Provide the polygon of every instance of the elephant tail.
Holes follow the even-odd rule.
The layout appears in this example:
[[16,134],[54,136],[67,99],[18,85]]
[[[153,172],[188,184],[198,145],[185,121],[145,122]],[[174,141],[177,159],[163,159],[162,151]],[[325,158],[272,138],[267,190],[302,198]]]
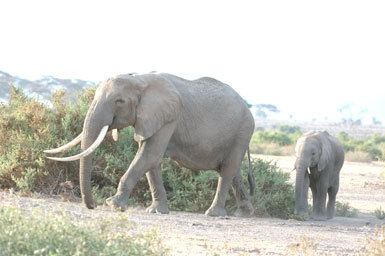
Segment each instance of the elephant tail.
[[248,180],[250,187],[250,195],[253,196],[254,194],[255,186],[255,182],[253,173],[251,164],[250,151],[249,147],[247,148],[248,164]]

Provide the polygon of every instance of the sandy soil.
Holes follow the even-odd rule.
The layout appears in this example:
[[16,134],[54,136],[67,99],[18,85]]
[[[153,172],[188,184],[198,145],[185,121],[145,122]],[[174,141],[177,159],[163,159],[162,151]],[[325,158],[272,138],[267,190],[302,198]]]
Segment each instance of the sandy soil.
[[[337,217],[328,221],[311,221],[284,220],[272,218],[238,218],[234,217],[218,218],[207,217],[202,214],[179,212],[172,212],[168,215],[148,214],[141,208],[132,208],[126,213],[135,224],[131,232],[145,232],[156,228],[165,246],[170,248],[170,255],[288,255],[288,246],[297,244],[300,237],[305,236],[311,241],[318,244],[318,253],[326,253],[330,255],[353,255],[358,253],[362,247],[367,244],[366,238],[373,235],[376,229],[376,225],[384,222],[375,218],[372,213],[379,207],[385,208],[385,185],[380,178],[380,174],[385,171],[384,163],[375,163],[367,164],[346,162],[341,172],[341,181],[340,190],[337,196],[338,201],[347,202],[361,212],[356,218]],[[63,210],[77,216],[92,220],[101,218],[108,218],[119,214],[103,206],[91,211],[85,208],[82,204],[73,202],[64,202],[59,199],[51,198],[34,198],[20,197],[8,191],[1,191],[0,196],[0,207],[19,207],[29,210],[39,207],[55,211]],[[293,182],[295,173],[291,171],[294,163],[294,157],[258,156],[253,156],[274,161],[284,171],[291,172],[291,181]]]

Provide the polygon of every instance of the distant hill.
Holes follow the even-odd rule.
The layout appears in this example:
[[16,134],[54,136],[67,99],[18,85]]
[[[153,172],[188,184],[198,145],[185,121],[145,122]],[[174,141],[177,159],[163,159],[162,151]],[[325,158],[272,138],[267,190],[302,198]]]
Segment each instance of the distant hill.
[[67,96],[71,99],[75,97],[76,93],[80,91],[86,87],[94,86],[96,84],[94,82],[81,80],[77,79],[61,79],[50,76],[45,76],[38,80],[31,81],[26,79],[11,75],[0,70],[0,101],[5,102],[9,100],[10,84],[14,84],[18,88],[22,88],[25,94],[31,97],[36,97],[40,101],[49,101],[52,93],[53,92],[59,89],[63,89],[67,91]]

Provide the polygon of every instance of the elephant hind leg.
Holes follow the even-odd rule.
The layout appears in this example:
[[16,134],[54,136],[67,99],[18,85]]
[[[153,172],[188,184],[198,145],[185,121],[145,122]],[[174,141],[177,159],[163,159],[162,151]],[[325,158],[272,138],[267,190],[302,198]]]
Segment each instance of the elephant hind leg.
[[[219,172],[220,176],[218,180],[218,184],[216,194],[212,204],[205,214],[211,216],[226,216],[225,204],[229,189],[232,183],[234,178],[240,172],[240,168],[246,149],[242,149],[239,147],[234,147],[228,156],[228,158],[223,162]],[[239,177],[236,179],[239,180]]]
[[254,207],[252,206],[249,194],[247,191],[243,181],[243,179],[240,172],[238,172],[234,178],[232,184],[233,192],[235,196],[237,205],[237,209],[234,214],[235,216],[240,217],[249,217],[253,215],[254,213]]
[[153,169],[152,169],[146,173],[146,175],[150,188],[152,196],[152,203],[146,210],[146,212],[153,213],[157,213],[168,214],[169,212],[167,201],[167,196],[166,191],[163,184],[161,167],[160,163],[158,166]]

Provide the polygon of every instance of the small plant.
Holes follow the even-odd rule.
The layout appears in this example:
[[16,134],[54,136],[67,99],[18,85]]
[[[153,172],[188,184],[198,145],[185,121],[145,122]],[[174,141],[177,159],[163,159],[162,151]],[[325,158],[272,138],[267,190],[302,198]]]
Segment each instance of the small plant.
[[299,240],[298,243],[288,245],[288,255],[297,255],[312,256],[321,255],[319,254],[321,253],[317,252],[318,248],[318,243],[311,242],[308,237],[304,236],[302,236],[297,240]]
[[374,213],[375,213],[375,215],[377,218],[382,220],[385,219],[385,212],[381,207],[377,209],[376,209]]
[[349,203],[339,202],[337,200],[335,207],[335,212],[336,216],[349,217],[357,217],[358,213],[358,210],[350,206]]
[[367,238],[367,245],[362,248],[361,251],[360,255],[375,256],[385,255],[385,226],[381,224],[381,228],[376,227],[376,231],[373,237],[371,237]]

